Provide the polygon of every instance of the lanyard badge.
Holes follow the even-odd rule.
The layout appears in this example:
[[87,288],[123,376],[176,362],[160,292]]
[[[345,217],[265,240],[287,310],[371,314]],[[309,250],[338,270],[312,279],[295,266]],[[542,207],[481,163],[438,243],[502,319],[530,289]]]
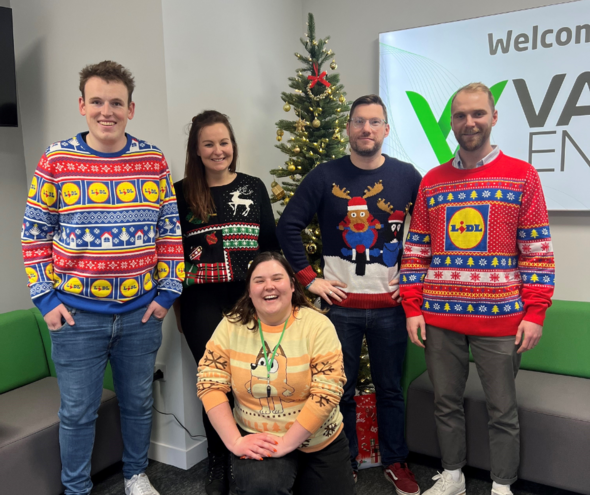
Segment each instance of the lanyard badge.
[[276,352],[281,343],[289,319],[286,320],[278,342],[273,351],[269,361],[266,349],[260,319],[258,321],[259,332],[261,340],[263,353],[265,358],[266,363],[267,375],[267,397],[270,397],[271,390],[270,383],[270,371],[275,358]]

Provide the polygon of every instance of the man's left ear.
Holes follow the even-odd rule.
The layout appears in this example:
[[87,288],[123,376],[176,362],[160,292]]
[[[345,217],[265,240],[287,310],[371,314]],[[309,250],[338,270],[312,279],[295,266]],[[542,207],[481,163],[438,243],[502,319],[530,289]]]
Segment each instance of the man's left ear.
[[497,122],[498,118],[498,111],[496,110],[494,110],[492,124],[492,126],[495,126]]

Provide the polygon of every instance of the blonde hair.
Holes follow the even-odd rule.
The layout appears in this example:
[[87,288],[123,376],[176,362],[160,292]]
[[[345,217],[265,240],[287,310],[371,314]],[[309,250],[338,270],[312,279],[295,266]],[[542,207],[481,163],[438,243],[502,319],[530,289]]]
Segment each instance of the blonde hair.
[[466,85],[460,88],[454,95],[451,103],[451,107],[454,102],[457,95],[462,92],[468,92],[472,93],[477,92],[482,92],[488,95],[488,97],[492,113],[495,111],[495,105],[494,98],[489,88],[484,84],[480,82],[474,82]]

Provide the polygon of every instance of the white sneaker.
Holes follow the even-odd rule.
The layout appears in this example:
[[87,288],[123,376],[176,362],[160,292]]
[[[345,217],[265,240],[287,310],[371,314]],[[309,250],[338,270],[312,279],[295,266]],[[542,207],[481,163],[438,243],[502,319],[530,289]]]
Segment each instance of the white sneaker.
[[454,482],[451,475],[444,471],[431,478],[437,482],[428,490],[422,493],[425,495],[465,495],[466,491],[465,484],[465,479],[462,472],[459,482]]
[[491,495],[513,495],[513,494],[509,489],[507,490],[497,491],[499,490],[492,489],[491,491]]
[[152,486],[146,474],[142,473],[138,475],[134,475],[131,479],[125,479],[125,495],[160,495],[158,491]]

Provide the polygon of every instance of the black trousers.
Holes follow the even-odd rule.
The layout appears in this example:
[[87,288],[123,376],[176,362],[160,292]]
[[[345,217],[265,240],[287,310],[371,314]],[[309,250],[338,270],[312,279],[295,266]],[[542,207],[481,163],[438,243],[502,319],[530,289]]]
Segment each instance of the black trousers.
[[232,454],[231,457],[237,492],[240,495],[289,495],[294,494],[317,495],[352,495],[356,493],[350,460],[348,441],[343,429],[335,440],[322,450],[310,453],[306,453],[296,450],[280,458],[266,458],[262,461],[247,459],[241,459]]
[[[194,285],[184,289],[180,297],[181,321],[183,332],[197,364],[204,354],[206,346],[218,324],[223,319],[223,314],[229,312],[235,303],[244,293],[246,289],[245,282],[230,282],[226,283]],[[204,426],[208,442],[208,450],[215,455],[224,455],[228,452],[223,442],[211,424],[203,408],[202,414]],[[229,392],[228,397],[233,409],[233,395]]]

